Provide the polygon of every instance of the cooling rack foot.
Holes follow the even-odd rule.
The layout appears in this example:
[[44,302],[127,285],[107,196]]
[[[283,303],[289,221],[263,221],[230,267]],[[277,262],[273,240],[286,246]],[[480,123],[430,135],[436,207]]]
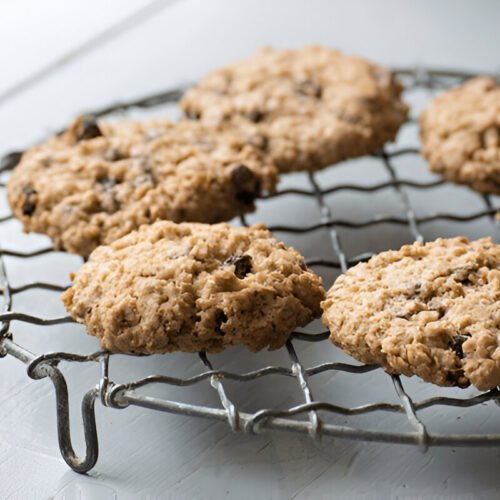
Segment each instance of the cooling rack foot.
[[91,389],[84,395],[81,406],[85,444],[86,450],[83,458],[77,456],[72,445],[69,410],[69,400],[67,384],[63,374],[53,363],[44,363],[37,366],[31,371],[28,367],[28,372],[32,378],[39,379],[48,377],[54,385],[56,396],[58,442],[61,454],[65,461],[72,470],[78,473],[84,474],[91,470],[95,465],[97,461],[99,452],[95,413],[95,402],[98,396],[99,392],[97,388]]

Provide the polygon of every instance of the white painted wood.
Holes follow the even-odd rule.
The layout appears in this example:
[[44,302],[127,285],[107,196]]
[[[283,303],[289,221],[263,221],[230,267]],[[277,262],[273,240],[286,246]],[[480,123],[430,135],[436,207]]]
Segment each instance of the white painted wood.
[[[72,473],[60,459],[56,439],[53,391],[48,381],[30,382],[22,365],[11,359],[0,359],[0,499],[214,498],[424,498],[498,498],[500,491],[499,467],[500,450],[431,450],[423,456],[416,448],[326,440],[319,446],[306,438],[281,434],[252,437],[232,434],[224,424],[132,409],[121,411],[97,408],[102,453],[96,469],[86,478]],[[152,20],[111,41],[0,106],[0,152],[24,146],[66,123],[76,113],[195,79],[213,67],[245,55],[261,45],[296,46],[317,41],[394,65],[423,63],[492,71],[500,69],[498,56],[500,4],[494,1],[473,2],[459,1],[311,1],[187,0],[170,5]],[[0,3],[0,89],[4,89],[116,20],[115,12],[125,15],[146,3],[138,1],[76,2],[20,0]],[[13,325],[17,340],[37,352],[58,349],[92,352],[98,345],[77,326],[38,329]],[[361,378],[359,385],[341,393],[343,375],[327,375],[312,383],[317,398],[333,395],[346,405],[387,394],[382,373]],[[119,381],[153,372],[183,375],[196,373],[200,366],[196,356],[174,355],[130,362],[118,361],[114,374]],[[67,283],[67,272],[80,264],[74,256],[40,257],[34,264],[8,259],[12,278],[17,284],[36,277]],[[242,407],[299,402],[295,382],[272,379],[276,386],[261,382],[244,395],[233,385],[230,394]],[[371,198],[370,206],[357,195],[340,195],[330,200],[335,214],[365,218],[375,209],[389,213],[399,213],[397,197],[385,192]],[[379,228],[366,232],[362,243],[346,230],[341,235],[350,253],[398,246],[410,239],[405,228]],[[467,210],[479,202],[463,188],[443,188],[438,197],[428,193],[413,200],[422,214],[439,209]],[[288,364],[282,352],[253,355],[237,349],[213,357],[217,366],[238,371],[271,363]],[[428,418],[443,430],[459,424],[498,431],[498,407],[486,407],[470,418],[463,410],[450,423],[430,413]],[[370,182],[384,179],[385,174],[366,159],[354,166],[340,167],[322,174],[329,183],[350,179],[355,174]],[[17,296],[16,309],[51,317],[64,312],[56,294],[47,302],[34,292]],[[284,213],[265,206],[259,216],[269,221],[305,222],[317,216],[313,203],[298,211],[290,205]],[[487,220],[464,226],[442,225],[425,228],[427,238],[464,230],[471,237],[495,232]],[[332,347],[296,344],[301,359],[308,364],[345,358]],[[77,398],[98,379],[96,367],[68,368],[70,385]],[[17,222],[0,231],[3,246],[38,246],[46,241],[42,236],[19,236]],[[217,397],[207,383],[191,390],[188,400],[218,405]],[[412,160],[399,167],[407,178],[426,176],[424,163]],[[317,246],[328,244],[321,234],[306,243],[288,238],[304,252],[316,253]],[[434,391],[426,383],[404,380],[417,399]],[[78,401],[71,406],[78,434]],[[179,397],[180,391],[168,390],[162,394]],[[415,145],[416,136],[408,133],[407,142]]]
[[120,21],[147,4],[147,0],[125,0],[118,3],[113,1],[105,2],[94,0],[82,2],[69,2],[62,0],[48,0],[41,2],[30,0],[3,1],[0,10],[0,67],[2,68],[0,82],[0,93],[59,57],[93,37],[104,29]]

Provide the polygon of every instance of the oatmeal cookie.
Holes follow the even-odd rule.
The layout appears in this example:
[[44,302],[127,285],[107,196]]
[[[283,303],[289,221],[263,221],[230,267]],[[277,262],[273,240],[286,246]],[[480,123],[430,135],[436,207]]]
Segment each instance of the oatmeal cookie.
[[500,85],[491,77],[478,77],[468,81],[463,85],[436,97],[422,113],[420,119],[423,154],[428,159],[430,170],[441,175],[448,181],[467,185],[482,193],[500,194]]
[[400,98],[402,87],[388,70],[359,57],[348,56],[327,47],[311,46],[296,50],[275,50],[265,47],[249,58],[213,71],[186,94],[180,103],[187,117],[212,124],[228,124],[245,129],[250,142],[264,150],[282,172],[298,170],[315,170],[348,159],[373,153],[395,137],[400,126],[406,119],[407,107]]
[[418,376],[437,385],[466,387],[471,383],[483,391],[500,385],[500,246],[486,238],[471,242],[463,237],[448,239],[438,239],[432,243],[405,245],[400,250],[383,252],[366,263],[360,263],[338,278],[322,304],[324,322],[330,330],[332,342],[363,363],[381,365],[388,373]]
[[321,314],[320,302],[325,297],[321,279],[306,268],[303,257],[296,251],[275,240],[262,225],[234,228],[225,223],[213,225],[160,221],[148,226],[144,226],[107,246],[101,246],[93,252],[88,262],[72,277],[74,284],[63,295],[63,302],[73,318],[86,326],[88,332],[99,338],[103,348],[113,351],[149,354],[176,351],[195,352],[200,351],[217,352],[230,345],[243,345],[253,351],[265,348],[275,349],[281,347],[296,327],[303,326]]
[[172,123],[166,120],[108,123],[82,117],[76,120],[63,135],[53,137],[46,143],[30,150],[24,154],[8,182],[8,200],[15,216],[21,220],[26,231],[45,233],[53,240],[55,248],[87,256],[100,244],[107,244],[145,224],[161,219],[176,221],[221,222],[254,209],[254,200],[264,192],[273,190],[277,181],[277,169],[265,161],[260,152],[246,142],[245,138],[229,130],[224,131],[196,122]]

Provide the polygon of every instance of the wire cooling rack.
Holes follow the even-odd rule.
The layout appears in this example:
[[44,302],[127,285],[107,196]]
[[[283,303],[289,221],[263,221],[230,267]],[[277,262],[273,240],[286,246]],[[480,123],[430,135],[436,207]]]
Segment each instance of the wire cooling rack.
[[[299,360],[294,342],[328,342],[328,332],[316,333],[295,332],[284,348],[290,361],[288,366],[269,366],[242,373],[214,369],[208,356],[200,352],[201,369],[197,375],[187,378],[163,375],[152,375],[125,383],[115,383],[110,375],[114,354],[102,351],[87,355],[65,352],[33,353],[15,341],[10,326],[14,321],[47,327],[73,321],[68,317],[45,318],[16,311],[13,305],[16,294],[32,289],[47,292],[64,290],[63,286],[45,282],[32,282],[16,287],[10,285],[4,257],[28,260],[54,251],[48,247],[32,252],[22,252],[2,247],[0,251],[0,284],[4,302],[0,316],[0,356],[12,356],[26,365],[28,376],[35,380],[50,378],[55,390],[58,438],[61,455],[75,472],[85,473],[95,465],[98,458],[98,432],[95,415],[96,401],[107,407],[119,409],[134,406],[171,413],[208,418],[226,422],[232,430],[250,433],[277,430],[308,434],[315,439],[330,435],[355,440],[418,445],[424,452],[430,446],[500,446],[500,433],[438,433],[422,421],[419,412],[432,407],[435,412],[449,411],[451,407],[468,408],[491,402],[500,403],[500,393],[497,389],[467,397],[436,396],[416,401],[407,393],[399,376],[386,376],[395,390],[396,402],[384,401],[355,406],[343,406],[332,400],[314,400],[310,381],[322,373],[342,372],[349,376],[345,390],[355,388],[358,375],[380,369],[376,367],[340,362],[327,362],[307,367]],[[390,181],[371,185],[361,184],[339,184],[325,188],[316,173],[308,174],[308,184],[299,188],[285,189],[268,198],[279,198],[283,204],[289,195],[295,197],[294,204],[305,198],[313,198],[319,207],[320,220],[304,226],[276,225],[269,227],[274,233],[290,233],[305,237],[317,230],[328,232],[331,244],[320,257],[307,259],[308,266],[333,269],[343,272],[356,263],[367,260],[372,254],[367,252],[348,258],[342,246],[338,231],[342,228],[353,230],[384,224],[406,226],[415,241],[424,241],[420,226],[437,221],[465,222],[487,217],[494,218],[497,210],[491,197],[481,196],[482,210],[467,214],[439,213],[423,217],[417,215],[411,204],[407,189],[426,190],[442,185],[443,181],[420,182],[400,179],[393,164],[397,157],[420,154],[418,149],[397,147],[389,151],[382,151],[373,156],[382,164]],[[285,408],[263,408],[254,412],[243,411],[230,399],[225,385],[227,381],[238,383],[241,391],[247,389],[250,382],[269,376],[289,377],[296,380],[302,395],[303,403]],[[325,199],[327,195],[339,192],[375,193],[388,188],[395,192],[403,209],[398,216],[377,215],[362,221],[334,218]],[[100,366],[100,379],[84,395],[81,403],[83,428],[86,450],[82,458],[73,449],[70,431],[69,392],[65,376],[58,365],[62,361],[74,364],[97,362]],[[474,75],[461,72],[419,69],[396,69],[397,76],[405,80],[407,90],[429,91],[448,88]],[[143,394],[141,390],[154,385],[185,387],[193,386],[208,380],[220,399],[220,406],[187,403]],[[132,102],[119,103],[91,114],[101,116],[137,108],[151,108],[178,100],[183,93],[181,89],[168,91]],[[358,415],[370,415],[378,413],[400,414],[410,426],[408,431],[380,430],[350,423]],[[0,173],[8,172],[18,163],[20,152],[4,156],[0,169]],[[327,422],[324,415],[344,415],[345,424]],[[12,216],[0,217],[0,224],[5,224]],[[242,216],[241,223],[247,224]]]

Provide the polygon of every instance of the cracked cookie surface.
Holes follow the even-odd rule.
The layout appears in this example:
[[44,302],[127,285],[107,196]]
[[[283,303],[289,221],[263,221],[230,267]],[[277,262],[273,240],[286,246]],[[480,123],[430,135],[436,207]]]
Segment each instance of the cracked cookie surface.
[[472,241],[459,237],[450,239],[440,239],[424,245],[418,243],[404,246],[399,250],[383,252],[366,263],[358,264],[336,280],[322,305],[324,322],[331,331],[330,341],[363,363],[381,365],[388,373],[419,376],[425,380],[439,385],[466,387],[471,383],[481,390],[491,389],[500,384],[500,247],[488,238]]
[[74,284],[63,295],[63,302],[73,318],[86,326],[88,332],[98,338],[104,348],[112,351],[150,354],[177,351],[195,352],[200,351],[217,352],[231,345],[244,345],[254,352],[264,348],[276,349],[282,346],[296,327],[303,326],[321,314],[320,302],[325,297],[321,279],[306,268],[303,257],[295,250],[274,239],[269,231],[260,225],[236,228],[224,223],[213,225],[160,221],[95,250],[86,264],[73,276]]
[[389,70],[358,57],[348,56],[327,47],[311,46],[296,50],[275,50],[265,47],[251,57],[213,71],[187,92],[180,104],[188,117],[213,124],[227,123],[246,129],[249,140],[266,152],[282,172],[298,170],[314,170],[348,159],[373,153],[395,137],[407,114],[407,107],[400,98],[402,88]]
[[441,175],[448,181],[467,185],[480,192],[500,194],[500,87],[492,77],[478,77],[468,81],[461,86],[446,92],[434,99],[421,115],[420,119],[423,154],[428,159],[430,170]]
[[265,161],[260,152],[247,143],[245,138],[229,130],[222,131],[196,122],[172,123],[166,120],[153,120],[142,122],[99,122],[83,117],[76,120],[62,135],[51,138],[47,143],[33,148],[24,154],[8,182],[8,200],[15,216],[21,220],[26,230],[47,234],[53,241],[55,248],[86,256],[100,244],[107,244],[145,224],[161,219],[176,221],[221,222],[254,209],[254,200],[266,191],[273,191],[277,180],[277,169]]

